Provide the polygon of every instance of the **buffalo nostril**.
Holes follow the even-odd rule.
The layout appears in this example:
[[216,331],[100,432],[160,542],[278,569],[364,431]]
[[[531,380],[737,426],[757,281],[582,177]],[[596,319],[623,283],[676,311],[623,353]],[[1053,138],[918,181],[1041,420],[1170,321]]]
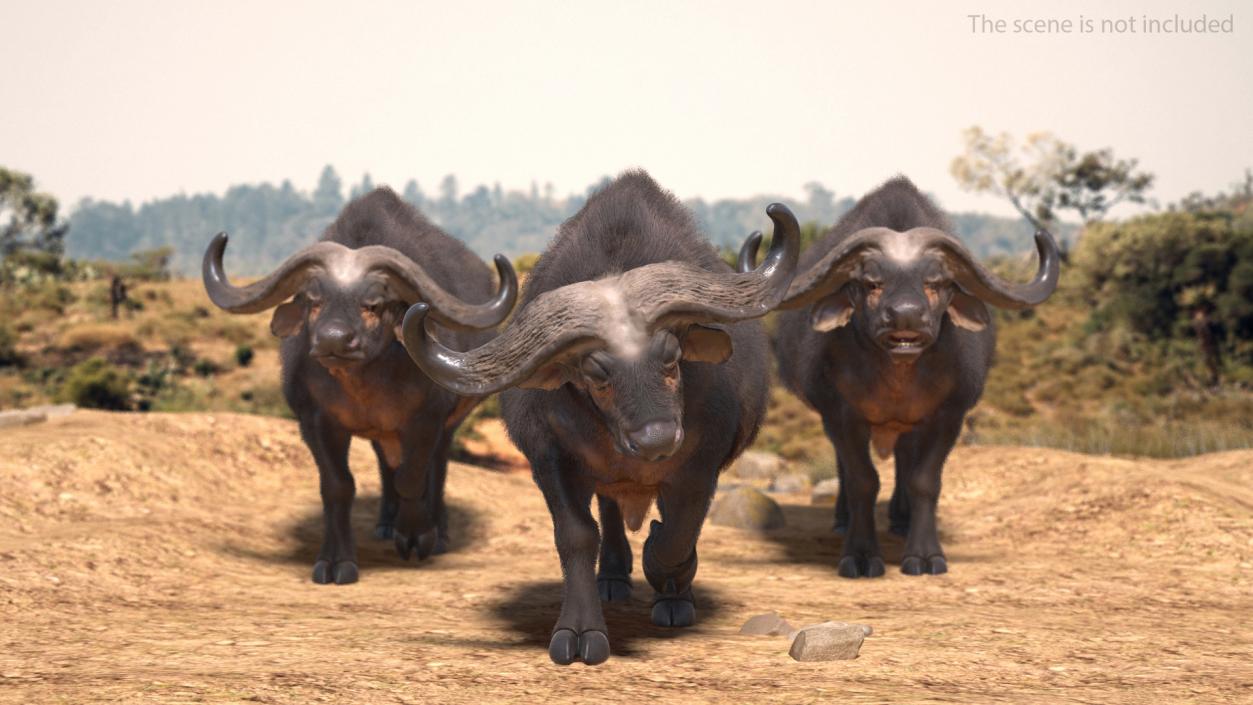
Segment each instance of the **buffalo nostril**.
[[653,421],[645,424],[641,427],[632,431],[627,434],[627,446],[630,451],[649,460],[660,460],[673,454],[681,444],[683,436],[682,429],[673,421]]

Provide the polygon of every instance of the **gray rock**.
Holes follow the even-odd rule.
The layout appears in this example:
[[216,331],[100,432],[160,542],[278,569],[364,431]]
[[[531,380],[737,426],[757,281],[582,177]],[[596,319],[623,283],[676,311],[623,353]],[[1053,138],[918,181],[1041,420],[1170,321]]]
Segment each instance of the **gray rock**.
[[798,473],[785,473],[774,478],[771,482],[769,490],[773,492],[791,494],[798,494],[803,493],[809,490],[810,484],[808,477]]
[[751,487],[741,486],[719,494],[715,500],[709,514],[709,521],[715,525],[752,530],[766,530],[780,528],[786,525],[782,510],[776,502],[759,490]]
[[821,624],[804,627],[796,633],[789,650],[789,656],[798,661],[822,661],[856,659],[866,635],[863,625],[848,624],[841,622],[826,622]]
[[742,626],[739,633],[745,635],[777,636],[786,635],[791,635],[794,631],[790,624],[775,612],[753,616]]
[[814,485],[811,491],[811,505],[835,505],[839,487],[839,482],[837,478],[830,478],[821,481]]
[[0,429],[7,428],[31,425],[48,420],[46,413],[30,410],[22,409],[24,410],[11,410],[0,412]]
[[770,479],[781,473],[784,467],[783,460],[777,455],[767,452],[750,450],[743,453],[728,470],[728,474],[745,479]]

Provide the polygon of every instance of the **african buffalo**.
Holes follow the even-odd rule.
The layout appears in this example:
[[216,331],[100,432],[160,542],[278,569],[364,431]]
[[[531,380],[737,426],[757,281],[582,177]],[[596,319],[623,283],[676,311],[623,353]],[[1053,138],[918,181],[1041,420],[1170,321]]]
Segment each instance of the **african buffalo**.
[[350,202],[317,242],[295,253],[262,280],[239,288],[229,283],[222,267],[227,234],[218,234],[205,251],[203,281],[213,303],[233,313],[254,313],[275,307],[270,330],[281,339],[282,390],[319,469],[325,537],[313,570],[313,582],[344,584],[358,580],[357,553],[348,518],[356,489],[347,462],[351,437],[369,438],[378,459],[383,491],[375,537],[394,540],[397,551],[406,559],[415,549],[419,560],[447,547],[447,518],[443,495],[449,445],[455,429],[482,397],[455,394],[437,385],[413,365],[395,334],[406,308],[418,301],[428,304],[442,339],[459,350],[481,345],[493,337],[491,330],[509,314],[517,297],[517,278],[507,258],[495,256],[500,285],[494,297],[492,271],[460,242],[446,234],[385,187]]
[[[946,573],[947,563],[935,529],[942,466],[960,433],[965,415],[979,399],[993,359],[996,332],[986,304],[1015,310],[1043,303],[1057,288],[1060,254],[1052,236],[1043,229],[1035,235],[1040,267],[1032,282],[1021,285],[1006,283],[985,269],[953,235],[950,221],[904,177],[893,179],[865,197],[804,255],[781,308],[774,344],[782,382],[821,414],[825,430],[835,448],[840,489],[836,512],[836,530],[846,534],[838,571],[843,577],[882,576],[884,567],[875,533],[873,510],[880,483],[869,451],[872,445],[880,458],[896,453],[896,488],[889,505],[892,531],[907,536],[901,571],[909,575]],[[751,239],[741,251],[740,268],[751,267],[757,243]]]
[[[597,193],[562,228],[529,276],[518,313],[497,339],[466,353],[455,353],[431,338],[423,323],[430,309],[423,304],[411,308],[402,326],[407,349],[431,377],[461,395],[478,396],[501,390],[502,410],[511,438],[527,457],[551,512],[565,585],[563,605],[550,641],[549,654],[554,662],[596,664],[609,658],[609,643],[600,601],[630,598],[632,557],[623,524],[637,531],[655,499],[662,521],[653,521],[644,548],[643,573],[655,592],[651,615],[654,625],[681,627],[694,623],[693,582],[697,567],[696,542],[721,471],[752,442],[766,409],[768,378],[767,339],[756,318],[767,314],[786,292],[798,258],[799,227],[788,209],[776,203],[767,210],[775,225],[775,239],[766,261],[752,272],[737,274],[720,259],[681,204],[643,172],[628,172]],[[599,530],[588,505],[596,494],[602,523]]]

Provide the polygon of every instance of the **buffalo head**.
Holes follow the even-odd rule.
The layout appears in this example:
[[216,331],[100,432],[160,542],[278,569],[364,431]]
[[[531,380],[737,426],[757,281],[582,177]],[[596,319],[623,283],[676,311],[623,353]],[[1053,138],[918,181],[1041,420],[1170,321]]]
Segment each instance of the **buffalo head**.
[[[1017,310],[1042,303],[1057,288],[1059,273],[1059,250],[1050,232],[1041,229],[1035,237],[1039,258],[1038,274],[1027,284],[1011,284],[990,273],[955,237],[934,228],[920,227],[903,232],[877,227],[862,229],[841,240],[815,264],[795,278],[780,308],[789,309],[810,306],[810,325],[823,333],[852,323],[862,335],[900,362],[913,361],[938,338],[945,313],[958,328],[980,331],[990,322],[986,304]],[[740,269],[751,267],[759,240],[749,239],[740,253]]]
[[522,309],[500,336],[479,348],[462,353],[450,350],[431,338],[423,321],[434,309],[421,303],[410,308],[402,325],[404,343],[411,357],[433,380],[462,395],[483,396],[512,386],[552,390],[568,385],[589,399],[621,454],[658,461],[675,453],[683,443],[683,385],[681,361],[720,364],[733,354],[731,335],[720,325],[764,316],[782,299],[794,273],[799,249],[799,229],[794,215],[779,203],[767,210],[775,225],[775,239],[763,265],[747,273],[713,272],[685,262],[656,262],[599,280],[574,283],[542,293]]
[[287,259],[273,273],[247,286],[237,287],[229,283],[222,262],[228,236],[221,232],[210,243],[203,261],[203,281],[212,302],[221,308],[236,313],[252,313],[275,307],[270,329],[278,337],[289,337],[308,327],[311,356],[330,369],[355,366],[378,356],[396,337],[395,330],[408,306],[420,301],[430,304],[433,319],[453,329],[478,329],[495,327],[509,314],[517,298],[517,277],[508,259],[498,254],[495,259],[500,282],[496,296],[485,304],[467,304],[444,290],[416,263],[396,249],[375,245],[354,249],[327,240],[308,246]]

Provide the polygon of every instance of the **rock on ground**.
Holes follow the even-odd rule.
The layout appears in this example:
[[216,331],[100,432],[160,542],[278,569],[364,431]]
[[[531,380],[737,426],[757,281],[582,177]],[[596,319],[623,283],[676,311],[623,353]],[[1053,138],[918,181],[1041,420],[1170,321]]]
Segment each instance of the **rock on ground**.
[[784,473],[774,478],[770,483],[769,490],[776,493],[795,494],[800,494],[809,490],[810,482],[808,477],[799,473]]
[[740,486],[720,494],[715,500],[709,514],[709,521],[715,525],[752,530],[766,530],[782,528],[786,523],[781,507],[772,499],[759,490],[751,487]]
[[866,635],[863,625],[848,624],[841,622],[827,622],[806,627],[798,631],[789,650],[789,656],[798,661],[822,661],[856,659]]
[[749,450],[743,453],[729,468],[728,473],[736,477],[744,479],[761,479],[768,480],[772,479],[781,473],[784,467],[784,461],[777,455],[769,452]]
[[793,634],[794,628],[775,611],[750,617],[740,629],[739,633],[743,635],[778,636]]
[[810,501],[812,505],[835,505],[839,488],[839,482],[837,478],[830,478],[816,483],[811,490],[811,497]]

